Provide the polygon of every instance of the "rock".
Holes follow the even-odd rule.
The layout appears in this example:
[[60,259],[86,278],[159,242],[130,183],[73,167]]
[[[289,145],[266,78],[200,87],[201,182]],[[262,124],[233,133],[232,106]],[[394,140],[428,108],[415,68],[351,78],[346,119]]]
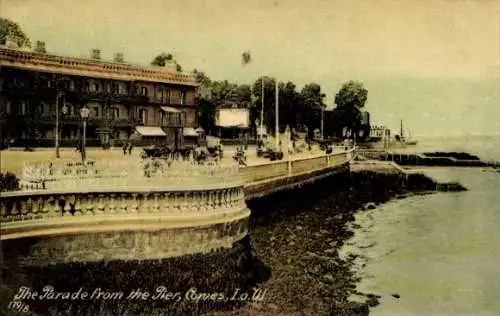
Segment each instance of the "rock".
[[320,229],[320,233],[323,234],[328,234],[328,231],[326,230]]
[[262,309],[262,305],[260,303],[256,302],[252,302],[251,305],[252,307],[258,311],[261,311]]
[[364,303],[354,302],[350,302],[342,309],[344,313],[342,314],[347,315],[368,316],[369,314],[369,309],[368,305]]
[[278,310],[278,306],[276,304],[272,303],[271,303],[267,305],[269,306],[267,307],[271,310],[275,310],[274,311]]
[[335,283],[335,279],[331,273],[328,273],[322,276],[322,281],[326,283],[332,284]]
[[330,248],[332,249],[327,249],[323,251],[324,253],[329,254],[333,254],[337,252],[338,251],[334,248]]
[[364,207],[366,209],[370,209],[368,210],[374,209],[376,208],[376,204],[372,202],[367,203]]
[[297,231],[298,230],[302,230],[302,226],[296,226]]
[[397,294],[391,294],[391,296],[393,296],[395,298],[399,299],[400,297],[400,295],[396,293]]
[[290,241],[288,245],[290,246],[294,246],[295,244],[295,242],[294,241]]
[[373,297],[374,298],[369,298],[366,303],[370,307],[374,307],[380,304],[377,298]]

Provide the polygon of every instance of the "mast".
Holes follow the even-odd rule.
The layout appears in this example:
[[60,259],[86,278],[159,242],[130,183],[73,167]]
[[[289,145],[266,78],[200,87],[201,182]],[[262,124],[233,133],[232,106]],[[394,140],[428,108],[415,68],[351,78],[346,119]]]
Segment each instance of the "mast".
[[400,123],[400,136],[402,140],[403,137],[403,120],[401,120]]

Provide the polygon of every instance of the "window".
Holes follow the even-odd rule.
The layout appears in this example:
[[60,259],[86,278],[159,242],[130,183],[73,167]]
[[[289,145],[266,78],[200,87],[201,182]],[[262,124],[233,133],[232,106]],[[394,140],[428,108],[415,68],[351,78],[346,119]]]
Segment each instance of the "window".
[[158,87],[157,90],[156,96],[157,100],[161,100],[162,101],[164,97],[164,90],[162,88]]
[[143,109],[139,110],[139,118],[140,120],[143,125],[147,125],[147,110]]
[[186,104],[185,103],[186,95],[185,91],[180,91],[179,96],[181,106],[182,105]]
[[148,94],[148,90],[147,87],[141,87],[141,94],[145,96],[149,95]]
[[118,84],[112,84],[112,91],[110,91],[114,94],[118,94],[120,92],[120,88]]
[[166,89],[165,92],[166,99],[167,103],[170,103],[170,90]]
[[95,117],[99,117],[99,107],[95,106],[97,107],[93,107],[92,109]]
[[99,85],[100,84],[95,82],[91,84],[91,91],[94,92],[99,92],[100,88]]
[[120,115],[119,117],[119,108],[115,107],[113,108],[111,108],[111,114],[113,119],[119,119]]
[[26,114],[26,102],[22,101],[21,100],[20,109],[20,114],[24,114],[22,115]]

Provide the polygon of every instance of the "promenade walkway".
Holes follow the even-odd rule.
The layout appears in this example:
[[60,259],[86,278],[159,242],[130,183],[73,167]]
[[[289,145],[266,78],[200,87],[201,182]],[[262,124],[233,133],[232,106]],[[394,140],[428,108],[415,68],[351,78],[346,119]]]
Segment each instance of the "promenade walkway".
[[[56,161],[55,156],[54,148],[48,148],[38,149],[33,152],[25,152],[20,148],[14,148],[16,149],[0,151],[0,172],[11,172],[17,175],[21,175],[25,164],[32,164],[52,161]],[[121,148],[115,148],[111,150],[104,150],[97,148],[89,148],[87,152],[87,158],[96,162],[103,161],[109,162],[116,161],[122,162],[126,160],[131,162],[135,161],[139,162],[140,158],[141,148],[135,148],[131,155],[123,155]],[[250,146],[246,152],[247,158],[246,162],[248,166],[252,166],[272,163],[268,158],[257,157],[255,146]],[[324,155],[324,152],[315,146],[311,151],[290,155],[286,152],[283,161],[290,159],[294,160],[306,158],[312,158]],[[60,148],[60,161],[80,161],[80,155],[72,148]],[[224,157],[220,163],[223,164],[234,164],[233,155],[236,150],[236,146],[226,146],[224,149]],[[341,148],[336,148],[334,152],[339,152]]]

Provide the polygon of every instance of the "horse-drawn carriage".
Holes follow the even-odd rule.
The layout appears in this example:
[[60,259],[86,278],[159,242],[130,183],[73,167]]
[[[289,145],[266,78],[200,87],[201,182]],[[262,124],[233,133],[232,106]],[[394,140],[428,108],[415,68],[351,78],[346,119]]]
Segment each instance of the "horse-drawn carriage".
[[278,148],[269,142],[265,143],[264,144],[263,142],[258,144],[257,151],[257,156],[259,157],[268,158],[272,161],[284,159],[283,158],[284,155],[282,150]]
[[192,148],[185,147],[179,148],[172,148],[168,146],[150,146],[152,147],[143,148],[143,152],[141,154],[142,159],[152,158],[167,159],[177,159],[181,158],[184,160],[188,160],[190,155],[192,151]]
[[141,158],[145,159],[148,158],[168,158],[171,154],[171,150],[167,147],[162,147],[152,146],[147,148],[143,148],[143,152],[141,154]]

